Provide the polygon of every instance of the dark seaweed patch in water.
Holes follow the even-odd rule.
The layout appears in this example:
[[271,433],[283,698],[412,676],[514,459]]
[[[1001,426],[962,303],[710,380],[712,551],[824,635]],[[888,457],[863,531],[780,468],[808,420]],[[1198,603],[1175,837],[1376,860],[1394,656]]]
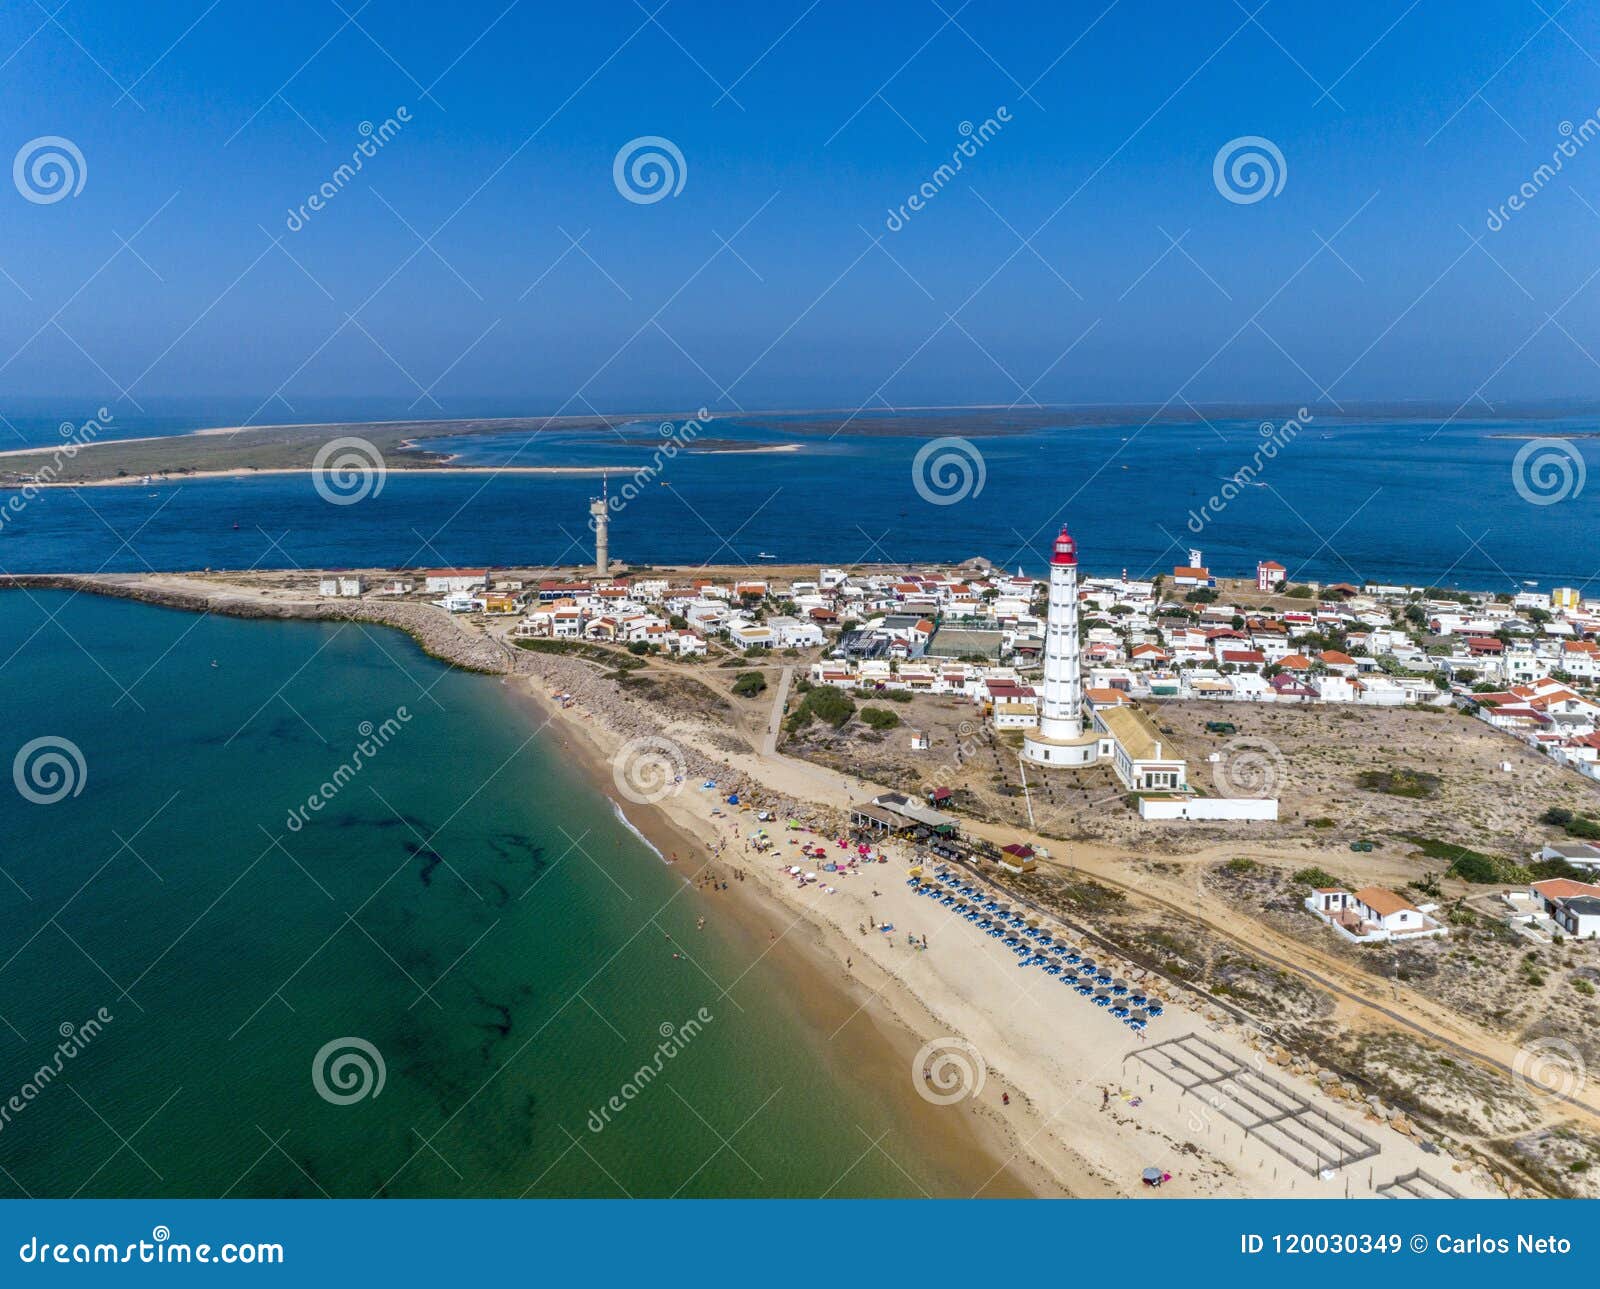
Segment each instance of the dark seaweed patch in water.
[[331,826],[343,829],[360,826],[383,830],[398,827],[405,827],[425,837],[431,837],[433,831],[430,824],[425,820],[409,814],[389,814],[382,817],[369,816],[353,812],[331,817],[327,821]]
[[423,886],[431,886],[433,873],[439,864],[443,862],[443,858],[438,852],[414,842],[407,842],[403,844],[407,852],[414,856],[421,856],[424,862],[419,872],[419,876]]
[[486,880],[492,894],[488,901],[493,908],[504,908],[510,900],[510,894],[507,888],[497,881],[491,878]]
[[475,1027],[497,1034],[502,1038],[509,1036],[512,1028],[512,1012],[508,1005],[495,1002],[486,998],[477,987],[473,985],[472,990],[474,1003],[494,1017],[494,1020],[479,1020],[474,1022]]
[[274,750],[285,744],[305,745],[321,748],[327,746],[327,740],[310,728],[297,716],[284,714],[269,722],[254,718],[238,729],[199,736],[190,740],[195,746],[210,747],[224,747],[249,746],[268,751]]
[[492,834],[487,844],[502,858],[514,863],[529,865],[534,872],[540,872],[549,865],[543,857],[545,847],[527,834],[508,832]]

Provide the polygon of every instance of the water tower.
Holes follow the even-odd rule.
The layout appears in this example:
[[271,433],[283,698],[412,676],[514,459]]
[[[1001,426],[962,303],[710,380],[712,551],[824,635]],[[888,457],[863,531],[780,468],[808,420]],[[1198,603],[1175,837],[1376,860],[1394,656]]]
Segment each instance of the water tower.
[[602,476],[602,497],[592,498],[589,505],[589,511],[591,518],[591,526],[595,534],[595,576],[602,578],[609,575],[608,531],[609,508],[608,503],[608,485],[606,476]]

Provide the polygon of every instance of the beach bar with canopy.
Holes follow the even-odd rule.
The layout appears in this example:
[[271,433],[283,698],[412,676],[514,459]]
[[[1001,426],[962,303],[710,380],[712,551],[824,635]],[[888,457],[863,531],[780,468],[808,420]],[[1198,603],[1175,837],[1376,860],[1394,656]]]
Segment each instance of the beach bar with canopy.
[[959,821],[954,817],[899,793],[884,793],[867,802],[851,806],[852,825],[867,830],[887,831],[899,834],[911,834],[920,831],[934,836],[948,838],[956,836],[959,830]]

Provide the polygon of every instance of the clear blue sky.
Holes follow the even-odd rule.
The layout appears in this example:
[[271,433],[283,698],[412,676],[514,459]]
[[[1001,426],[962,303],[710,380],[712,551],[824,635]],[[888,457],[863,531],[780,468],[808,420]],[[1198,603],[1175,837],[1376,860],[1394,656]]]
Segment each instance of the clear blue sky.
[[[402,396],[428,388],[446,410],[519,399],[531,410],[1028,401],[1391,399],[1600,395],[1600,137],[1495,233],[1485,221],[1600,104],[1600,10],[1557,0],[1404,0],[983,3],[772,0],[766,3],[327,0],[173,0],[34,3],[16,0],[0,10],[0,160],[40,135],[70,138],[88,168],[81,193],[39,205],[0,183],[0,395],[61,395]],[[613,157],[630,138],[668,137],[688,163],[682,192],[650,205],[624,201],[613,182]],[[1282,192],[1249,205],[1225,201],[1213,183],[1213,157],[1230,138],[1270,138],[1287,162]],[[297,232],[285,221],[355,150],[362,121],[380,123],[404,105],[413,119]],[[884,223],[976,125],[1005,107],[1012,119],[898,232]]]

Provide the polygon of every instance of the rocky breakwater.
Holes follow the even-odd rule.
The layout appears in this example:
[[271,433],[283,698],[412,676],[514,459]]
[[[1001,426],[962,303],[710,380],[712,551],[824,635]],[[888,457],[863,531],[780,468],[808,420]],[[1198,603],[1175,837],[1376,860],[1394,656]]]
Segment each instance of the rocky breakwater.
[[491,674],[504,674],[518,669],[510,648],[433,605],[415,601],[373,599],[289,598],[196,579],[163,579],[126,575],[37,574],[0,576],[0,591],[62,590],[122,598],[179,610],[247,618],[289,620],[295,619],[376,624],[404,631],[430,656],[457,668]]

